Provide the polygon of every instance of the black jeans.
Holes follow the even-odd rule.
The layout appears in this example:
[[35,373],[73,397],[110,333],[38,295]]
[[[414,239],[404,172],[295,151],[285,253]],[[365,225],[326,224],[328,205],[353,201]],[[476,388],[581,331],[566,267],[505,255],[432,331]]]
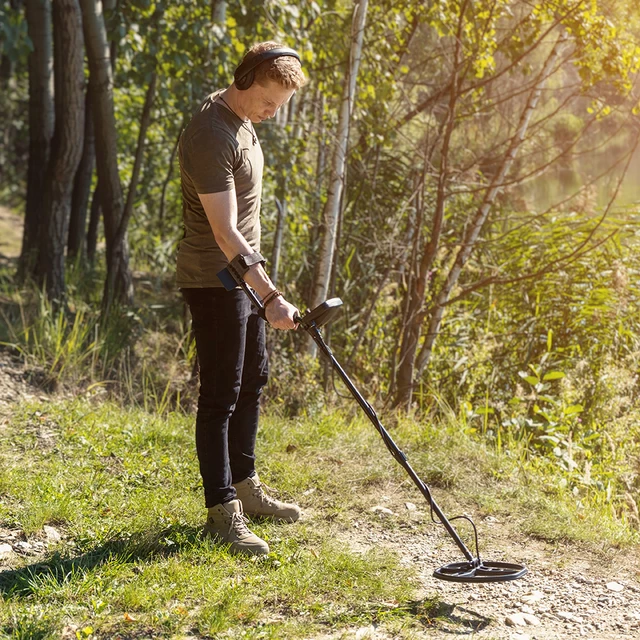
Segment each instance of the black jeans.
[[240,289],[228,291],[222,288],[184,288],[182,293],[190,309],[199,365],[200,385],[196,423],[196,447],[204,489],[206,508],[236,498],[235,489],[231,485],[248,477],[255,471],[255,444],[258,425],[260,397],[268,378],[268,362],[265,339],[265,323],[252,309],[246,294]]

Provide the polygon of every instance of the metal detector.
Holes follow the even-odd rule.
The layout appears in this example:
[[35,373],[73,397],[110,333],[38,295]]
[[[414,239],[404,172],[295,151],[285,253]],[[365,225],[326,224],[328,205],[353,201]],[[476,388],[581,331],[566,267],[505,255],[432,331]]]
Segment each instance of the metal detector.
[[[493,561],[485,561],[480,558],[476,525],[468,516],[458,516],[450,519],[465,519],[471,524],[474,533],[475,547],[475,557],[464,543],[450,521],[444,514],[434,499],[428,487],[420,478],[410,465],[407,458],[394,441],[380,421],[374,409],[361,394],[337,360],[323,338],[319,329],[333,319],[343,305],[341,298],[331,298],[296,319],[299,324],[312,338],[321,351],[330,360],[331,364],[382,438],[394,459],[403,467],[428,502],[431,512],[431,517],[434,523],[443,525],[466,559],[465,561],[447,564],[435,570],[433,575],[438,579],[455,582],[478,583],[509,581],[519,579],[527,573],[527,569],[524,565]],[[232,283],[240,285],[257,309],[259,315],[265,319],[265,310],[255,292],[240,278],[236,280],[232,272],[217,274],[228,289]]]

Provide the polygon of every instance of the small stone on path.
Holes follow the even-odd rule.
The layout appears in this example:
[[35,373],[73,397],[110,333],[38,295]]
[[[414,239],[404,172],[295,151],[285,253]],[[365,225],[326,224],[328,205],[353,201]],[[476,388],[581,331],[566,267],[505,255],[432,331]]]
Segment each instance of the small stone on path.
[[526,594],[521,597],[521,601],[529,605],[538,602],[544,598],[544,594],[539,590],[535,590]]
[[606,588],[611,591],[618,592],[620,592],[624,590],[624,586],[616,582],[613,582],[613,581],[606,584]]
[[413,503],[411,502],[407,502],[406,501],[405,506],[408,511],[415,511],[417,510],[417,506]]
[[568,622],[570,622],[576,618],[571,611],[556,611],[556,616],[561,620],[565,620]]
[[536,626],[540,625],[540,621],[536,616],[529,614],[520,612],[520,613],[511,614],[506,617],[505,620],[506,625],[511,626]]
[[0,557],[5,556],[10,554],[14,551],[13,550],[12,546],[6,543],[2,543],[1,545],[0,543]]
[[362,627],[357,630],[355,636],[356,640],[364,640],[365,638],[370,639],[375,637],[375,628],[372,626],[368,626],[366,627]]
[[59,532],[53,527],[48,525],[44,525],[43,529],[49,542],[59,542],[62,538]]
[[390,515],[394,515],[394,512],[390,509],[389,508],[378,505],[379,506],[374,506],[371,510],[372,512],[387,516]]
[[531,626],[539,626],[540,624],[540,620],[534,615],[526,613],[521,614],[527,624]]

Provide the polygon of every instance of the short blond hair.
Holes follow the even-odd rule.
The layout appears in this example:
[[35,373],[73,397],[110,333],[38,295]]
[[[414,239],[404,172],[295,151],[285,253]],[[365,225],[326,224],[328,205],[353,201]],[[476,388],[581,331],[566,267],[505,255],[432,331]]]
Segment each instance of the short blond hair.
[[[306,84],[307,80],[302,71],[300,62],[294,56],[280,56],[273,59],[264,61],[257,66],[254,71],[254,82],[264,86],[266,80],[271,80],[276,82],[286,89],[292,89],[297,90]],[[252,57],[273,49],[286,47],[286,45],[273,41],[268,41],[254,44],[246,53],[242,62]]]

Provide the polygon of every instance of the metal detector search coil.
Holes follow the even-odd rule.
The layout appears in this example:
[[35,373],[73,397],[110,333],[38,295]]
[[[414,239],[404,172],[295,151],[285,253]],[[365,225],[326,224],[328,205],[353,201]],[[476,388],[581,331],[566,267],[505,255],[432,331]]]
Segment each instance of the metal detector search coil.
[[[422,481],[410,465],[406,456],[396,444],[382,424],[373,408],[362,395],[341,366],[324,340],[319,329],[335,318],[343,304],[341,298],[331,298],[295,320],[312,338],[321,351],[330,360],[331,364],[380,435],[392,456],[405,470],[426,499],[430,507],[432,520],[445,528],[464,556],[466,561],[447,564],[434,571],[434,577],[443,580],[456,582],[475,583],[501,582],[519,579],[528,572],[524,565],[492,561],[484,561],[480,558],[476,525],[468,516],[458,516],[450,520],[465,519],[471,524],[474,534],[476,555],[474,556],[464,543],[450,521],[444,514],[431,494],[429,487]],[[236,284],[241,286],[258,310],[259,315],[264,318],[264,308],[253,290],[241,278],[235,279]],[[227,275],[221,272],[221,281]]]

